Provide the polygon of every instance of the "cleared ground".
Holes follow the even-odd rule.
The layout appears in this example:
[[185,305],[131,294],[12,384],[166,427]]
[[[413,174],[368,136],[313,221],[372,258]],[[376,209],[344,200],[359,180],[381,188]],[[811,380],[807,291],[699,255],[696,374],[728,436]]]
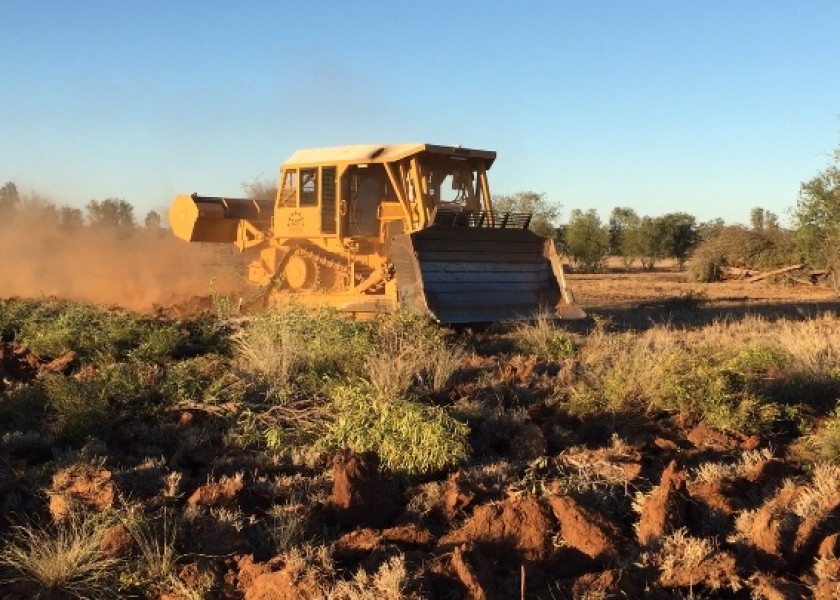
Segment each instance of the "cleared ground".
[[[840,596],[840,342],[840,303],[829,289],[761,283],[692,284],[676,271],[569,275],[569,283],[594,321],[555,327],[548,323],[448,332],[392,321],[369,334],[341,321],[306,321],[270,338],[256,337],[262,318],[247,322],[221,315],[146,318],[44,302],[0,304],[0,536],[0,596],[21,597],[288,598],[828,598]],[[414,415],[456,425],[412,438],[421,421],[402,429],[398,424]],[[445,443],[464,455],[459,461],[423,462]],[[378,418],[341,435],[341,422],[351,422],[367,409]],[[49,579],[34,567],[63,562],[69,571]],[[69,537],[88,554],[74,558],[60,546]],[[439,335],[442,346],[428,345],[420,358],[410,348]],[[429,359],[452,370],[434,379]],[[230,306],[204,302],[211,313]],[[382,435],[371,441],[364,428]],[[295,358],[280,350],[297,347]]]

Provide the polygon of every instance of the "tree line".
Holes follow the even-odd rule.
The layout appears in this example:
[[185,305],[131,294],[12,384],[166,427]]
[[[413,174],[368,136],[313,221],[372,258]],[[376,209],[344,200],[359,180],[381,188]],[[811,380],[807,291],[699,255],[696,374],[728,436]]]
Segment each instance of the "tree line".
[[[675,212],[657,216],[640,215],[630,207],[614,207],[605,224],[595,209],[571,211],[567,225],[558,224],[563,206],[546,198],[545,194],[529,191],[493,196],[492,203],[496,212],[527,212],[533,214],[529,228],[542,236],[554,238],[577,269],[595,271],[603,267],[608,256],[617,256],[628,268],[637,262],[645,269],[652,269],[658,260],[674,259],[681,269],[690,258],[698,280],[710,280],[718,276],[722,267],[749,264],[772,267],[793,261],[833,271],[836,283],[840,278],[840,147],[827,167],[809,180],[802,182],[796,207],[792,210],[793,228],[781,228],[777,215],[760,207],[751,209],[749,226],[727,225],[721,218],[699,223],[693,215],[683,212]],[[85,226],[130,230],[138,228],[132,205],[121,197],[89,201],[83,209],[57,205],[34,194],[23,197],[13,182],[8,182],[0,188],[0,226],[19,213],[33,213],[69,229]],[[275,191],[274,185],[255,180],[242,185],[248,197],[267,197]],[[142,226],[153,231],[161,228],[161,216],[153,210],[146,214]]]
[[[576,268],[586,271],[596,271],[603,267],[607,256],[620,257],[627,268],[638,262],[644,269],[652,269],[657,260],[672,258],[681,266],[685,263],[696,244],[714,230],[726,226],[720,219],[707,223],[698,223],[694,216],[681,212],[671,213],[655,217],[641,216],[631,207],[617,207],[613,209],[607,223],[603,223],[596,210],[572,209],[567,225],[557,225],[562,206],[547,200],[544,194],[529,191],[493,197],[495,211],[529,212],[533,214],[530,228],[538,234],[555,239]],[[769,221],[778,222],[774,214],[756,208]]]
[[[36,194],[22,195],[14,182],[6,182],[0,189],[0,222],[8,223],[17,215],[35,216],[42,220],[55,223],[63,228],[71,230],[85,226],[100,228],[111,228],[124,231],[135,229],[139,227],[134,214],[134,207],[123,198],[107,198],[103,200],[90,200],[83,209],[76,208],[66,205],[58,205]],[[161,229],[161,215],[152,209],[145,216],[142,226],[151,230]]]
[[553,237],[576,269],[594,272],[604,267],[607,256],[619,257],[627,268],[637,263],[644,269],[652,269],[656,261],[673,258],[681,269],[691,259],[691,275],[699,281],[710,281],[720,278],[723,267],[747,266],[768,268],[800,263],[811,269],[822,269],[831,272],[835,287],[840,288],[840,147],[825,169],[801,184],[796,206],[791,210],[792,228],[781,227],[777,214],[760,207],[751,208],[748,226],[726,224],[722,218],[701,223],[693,216],[682,211],[658,216],[645,216],[628,207],[614,207],[605,224],[596,210],[573,209],[565,226],[557,223],[562,207],[546,198],[545,194],[529,191],[492,198],[496,209],[533,212],[531,229],[547,237]]

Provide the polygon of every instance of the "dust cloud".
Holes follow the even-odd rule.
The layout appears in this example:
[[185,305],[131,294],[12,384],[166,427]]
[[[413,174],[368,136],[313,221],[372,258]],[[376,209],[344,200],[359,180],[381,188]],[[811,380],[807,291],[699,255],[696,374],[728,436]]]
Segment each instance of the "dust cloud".
[[149,311],[217,293],[226,295],[241,292],[247,293],[242,257],[232,246],[212,244],[191,244],[174,238],[169,230],[136,229],[127,231],[110,228],[77,227],[67,228],[52,220],[18,213],[10,219],[0,221],[0,297],[54,297],[143,311]]

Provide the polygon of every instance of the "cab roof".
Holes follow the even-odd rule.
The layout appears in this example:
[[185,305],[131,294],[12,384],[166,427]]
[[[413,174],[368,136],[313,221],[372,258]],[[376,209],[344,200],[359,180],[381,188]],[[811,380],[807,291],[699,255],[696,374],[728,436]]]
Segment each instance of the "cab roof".
[[392,162],[421,153],[428,153],[465,158],[478,158],[483,160],[486,168],[490,167],[495,159],[496,153],[491,151],[472,149],[459,146],[447,146],[422,143],[405,143],[401,144],[381,144],[353,145],[297,150],[282,166],[310,166],[341,163],[352,164],[363,164]]

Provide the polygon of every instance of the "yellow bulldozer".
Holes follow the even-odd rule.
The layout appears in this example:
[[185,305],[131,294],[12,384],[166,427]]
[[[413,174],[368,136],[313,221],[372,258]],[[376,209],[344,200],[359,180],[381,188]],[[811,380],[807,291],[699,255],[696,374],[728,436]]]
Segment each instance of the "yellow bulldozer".
[[294,301],[300,304],[333,307],[362,317],[394,309],[400,305],[449,325],[533,318],[547,312],[564,319],[585,318],[565,283],[562,265],[553,243],[528,230],[531,214],[493,212],[487,172],[495,160],[496,152],[420,143],[386,145],[361,145],[299,150],[282,166],[275,200],[235,199],[197,195],[177,195],[168,214],[174,235],[189,242],[233,243],[242,251],[259,249],[259,255],[248,266],[248,280],[262,287],[268,302]]

